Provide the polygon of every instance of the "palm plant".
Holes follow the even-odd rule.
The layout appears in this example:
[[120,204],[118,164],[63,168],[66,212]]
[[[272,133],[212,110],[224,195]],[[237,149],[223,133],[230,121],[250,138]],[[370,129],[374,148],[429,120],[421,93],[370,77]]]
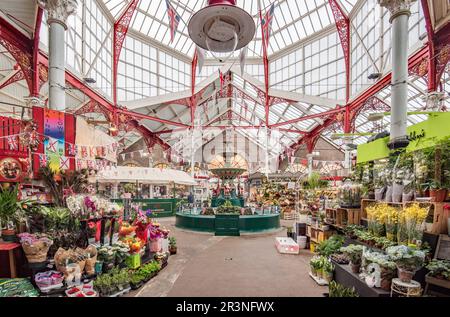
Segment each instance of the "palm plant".
[[40,169],[40,175],[52,194],[54,204],[59,207],[66,207],[65,197],[69,192],[78,193],[82,193],[86,186],[88,182],[87,177],[88,177],[85,171],[60,171],[60,180],[57,179],[57,175],[53,170],[48,167],[44,167]]
[[12,189],[5,189],[1,188],[0,193],[0,228],[5,227],[9,229],[13,229],[16,225],[25,220],[25,210],[29,205],[29,201],[20,201],[18,197],[18,188],[17,186]]

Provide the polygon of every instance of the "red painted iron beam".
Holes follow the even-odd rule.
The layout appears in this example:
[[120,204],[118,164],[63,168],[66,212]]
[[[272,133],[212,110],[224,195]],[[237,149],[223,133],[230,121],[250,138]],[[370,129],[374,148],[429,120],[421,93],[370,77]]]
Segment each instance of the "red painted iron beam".
[[114,105],[117,105],[117,82],[118,66],[120,55],[131,20],[137,6],[140,0],[131,0],[127,5],[125,9],[117,20],[114,24],[113,29],[113,99]]
[[43,11],[42,7],[39,6],[37,12],[34,33],[32,54],[33,58],[32,63],[32,83],[31,96],[38,97],[40,90],[39,67],[39,53],[40,31],[42,23]]
[[344,55],[346,74],[346,102],[348,103],[350,96],[350,32],[351,30],[350,25],[350,21],[348,17],[340,5],[337,0],[329,0],[329,4],[332,10],[334,17],[336,26],[340,40]]

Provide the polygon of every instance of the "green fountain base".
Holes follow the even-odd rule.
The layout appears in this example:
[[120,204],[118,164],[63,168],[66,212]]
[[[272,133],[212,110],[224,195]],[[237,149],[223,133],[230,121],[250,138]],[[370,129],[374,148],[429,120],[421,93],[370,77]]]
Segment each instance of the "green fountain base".
[[[239,216],[240,215],[229,215],[229,221],[223,217],[228,215],[218,215],[217,220],[215,215],[210,216],[202,215],[195,215],[176,213],[176,227],[183,229],[201,232],[215,233],[217,235],[240,235],[236,233],[261,233],[275,230],[280,228],[280,214]],[[228,222],[229,228],[226,227]]]

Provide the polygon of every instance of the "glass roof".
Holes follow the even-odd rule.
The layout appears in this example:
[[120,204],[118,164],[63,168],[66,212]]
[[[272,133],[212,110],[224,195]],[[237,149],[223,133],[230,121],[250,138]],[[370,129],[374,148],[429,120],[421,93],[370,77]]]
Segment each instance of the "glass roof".
[[[261,0],[261,5],[263,9],[263,13],[275,2],[275,7],[270,44],[268,53],[273,54],[329,26],[335,22],[327,0],[310,0],[306,1],[288,0]],[[174,42],[170,44],[169,25],[166,10],[166,0],[141,0],[131,22],[132,29],[154,39],[164,45],[169,46],[186,55],[192,56],[195,47],[188,35],[187,25],[191,16],[200,9],[206,6],[207,0],[189,0],[185,1],[171,0],[172,5],[181,17],[181,21]],[[237,0],[237,6],[249,12],[254,18],[257,28],[255,38],[249,45],[248,56],[262,56],[261,35],[261,29],[259,25],[259,12],[256,0]],[[130,1],[117,0],[101,0],[116,20]],[[357,0],[340,0],[341,5],[348,13],[353,7]]]
[[[342,48],[328,0],[260,0],[264,11],[274,2],[275,10],[269,49],[269,84],[272,92],[287,95],[293,94],[298,102],[279,102],[271,105],[268,116],[269,124],[278,124],[308,115],[321,113],[345,103],[345,64]],[[194,45],[187,35],[187,24],[192,14],[206,5],[206,0],[169,0],[182,19],[173,44],[170,40],[165,0],[140,0],[122,49],[118,65],[117,91],[119,104],[137,112],[180,123],[191,124],[190,108],[167,100],[170,93],[177,98],[177,94],[189,92],[191,88],[191,63]],[[97,82],[89,86],[111,101],[112,91],[113,22],[119,17],[130,0],[81,0],[76,15],[69,16],[66,37],[66,55],[67,69],[80,78],[92,78]],[[367,77],[374,72],[387,73],[391,70],[391,29],[388,10],[380,8],[377,0],[336,0],[347,13],[351,12],[350,101],[375,83]],[[212,121],[227,111],[232,111],[232,120],[218,121],[212,125],[230,125],[235,126],[252,125],[263,126],[266,118],[265,108],[256,87],[264,87],[264,68],[261,56],[261,31],[256,0],[237,0],[237,5],[250,13],[254,18],[257,29],[255,37],[249,44],[249,58],[246,63],[243,76],[238,70],[233,72],[232,84],[250,97],[233,96],[230,103],[204,104],[197,110],[203,124]],[[420,1],[412,3],[409,25],[409,55],[422,46],[426,37],[425,23]],[[278,126],[272,130],[279,130],[281,147],[288,146],[298,140],[304,132],[308,132],[323,123],[321,117]],[[427,92],[425,79],[411,76],[408,83],[409,110],[415,110],[424,108],[422,97]],[[205,64],[201,73],[197,73],[197,86],[213,78],[214,82],[208,93],[219,86],[218,68],[226,66],[210,58]],[[0,101],[23,104],[23,100],[12,96],[28,96],[25,80],[0,89]],[[369,110],[361,113],[356,121],[357,133],[375,132],[388,127],[390,117],[386,116],[382,121],[374,123],[367,120]],[[0,80],[4,80],[10,76],[15,64],[14,58],[0,46]],[[66,104],[70,111],[78,108],[90,99],[81,90],[67,89]],[[167,124],[149,120],[140,120],[151,132],[174,128]],[[41,50],[48,52],[48,27],[45,12],[41,32]],[[141,135],[131,131],[119,135],[125,146],[134,143]],[[390,104],[390,86],[377,93],[378,98]],[[253,138],[257,138],[259,129],[239,129],[238,133]],[[448,68],[442,79],[444,92],[450,90]],[[204,143],[213,138],[219,133],[205,129]],[[426,116],[408,116],[409,125],[424,120]],[[354,136],[354,143],[365,143],[369,136]],[[85,117],[102,121],[102,114],[86,114]],[[161,138],[172,144],[176,143],[169,134],[161,134]],[[44,84],[39,94],[48,97],[48,84]],[[332,129],[327,129],[323,135],[330,140],[333,133]],[[331,141],[339,146],[343,144],[341,139]],[[445,103],[448,110],[450,104],[446,98]],[[109,127],[98,125],[106,131]],[[157,101],[162,98],[167,102]]]

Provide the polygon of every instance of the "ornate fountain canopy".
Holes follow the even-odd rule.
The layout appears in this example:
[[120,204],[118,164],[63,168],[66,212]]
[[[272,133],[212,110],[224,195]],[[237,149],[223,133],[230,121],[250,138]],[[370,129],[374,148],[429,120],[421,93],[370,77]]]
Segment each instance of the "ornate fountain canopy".
[[246,172],[246,169],[232,166],[228,163],[226,163],[223,167],[211,168],[210,171],[216,176],[221,179],[226,180],[231,180],[236,178],[240,176],[245,172]]

